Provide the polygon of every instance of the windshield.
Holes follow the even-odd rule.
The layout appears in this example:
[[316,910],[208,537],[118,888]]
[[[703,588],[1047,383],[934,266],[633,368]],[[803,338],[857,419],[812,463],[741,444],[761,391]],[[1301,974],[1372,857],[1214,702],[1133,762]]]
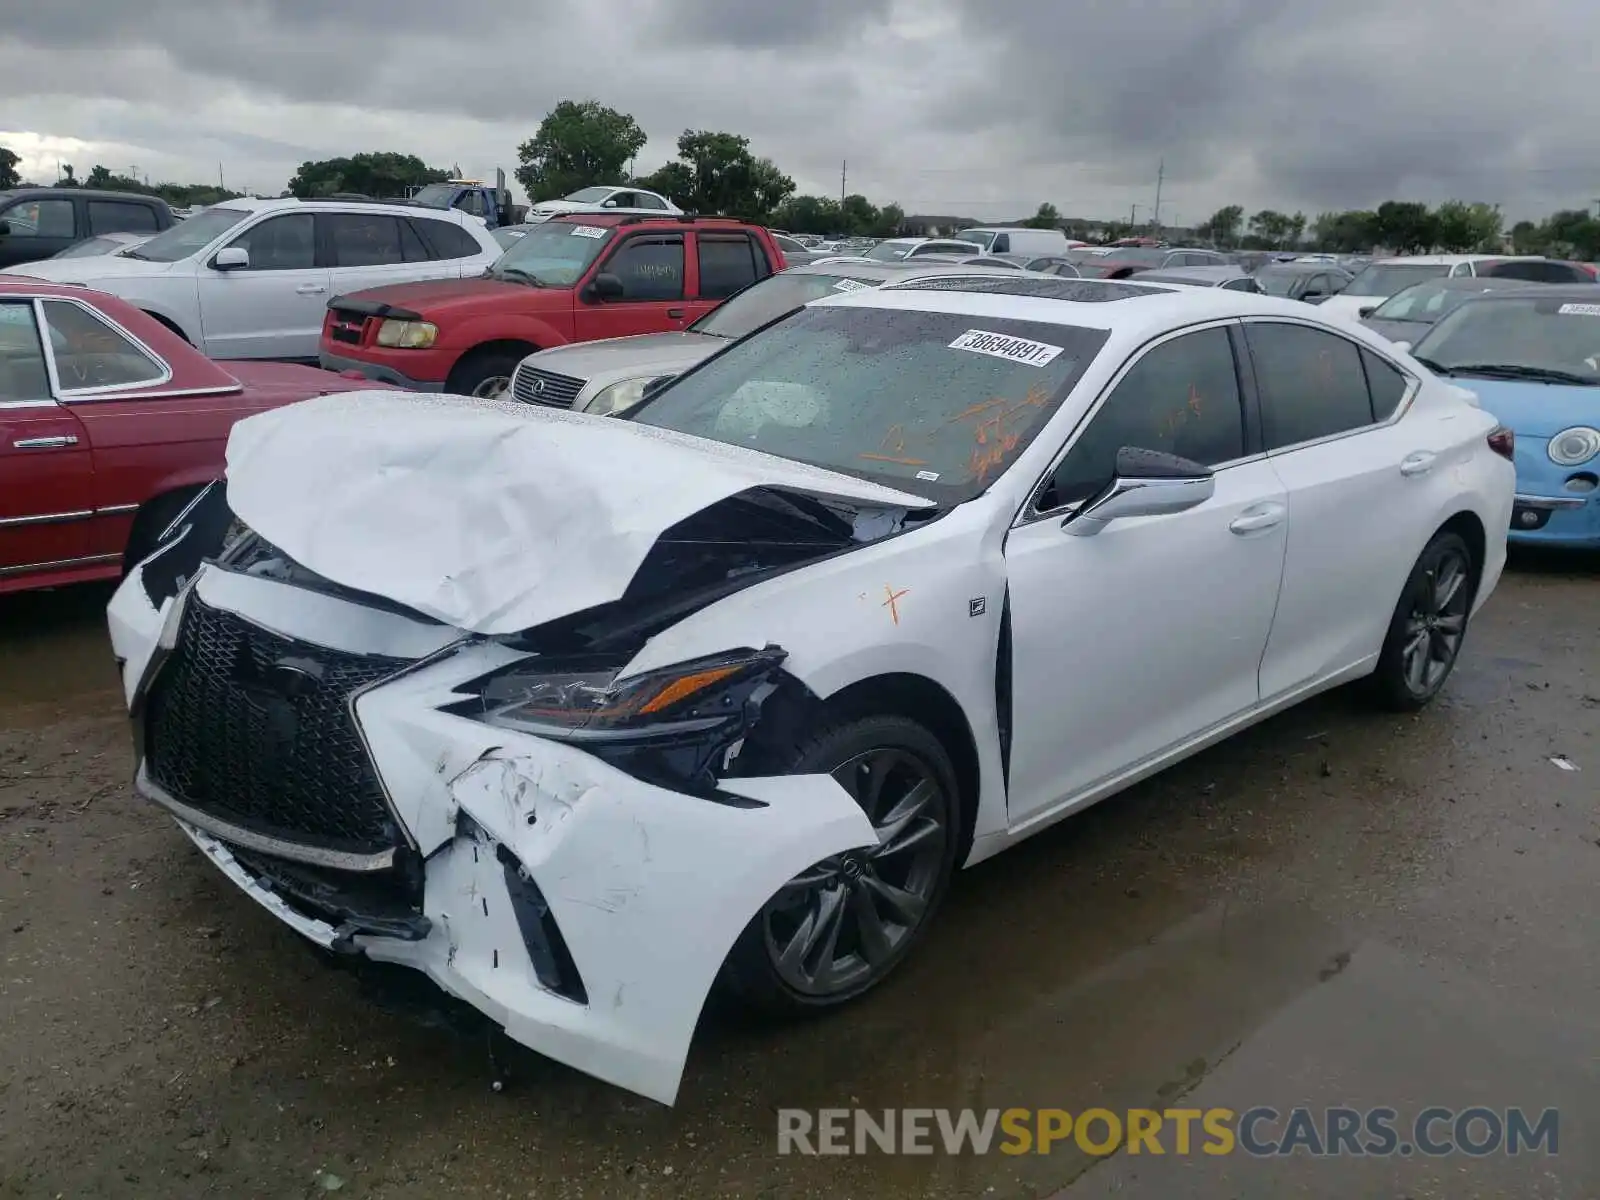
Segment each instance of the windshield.
[[54,257],[60,259],[109,255],[128,244],[115,239],[104,237],[94,237],[75,244],[57,253]]
[[561,288],[574,286],[615,233],[611,228],[562,221],[538,225],[508,247],[487,273],[490,277],[539,286]]
[[1480,293],[1468,290],[1452,289],[1434,281],[1411,286],[1389,298],[1371,314],[1371,319],[1432,324],[1472,296]]
[[1416,283],[1431,279],[1447,277],[1452,269],[1450,265],[1372,265],[1360,272],[1345,290],[1347,295],[1361,297],[1391,297],[1400,291]]
[[562,198],[567,201],[581,203],[597,203],[602,202],[611,196],[613,189],[605,186],[596,186],[581,189]]
[[422,188],[410,197],[412,203],[420,206],[441,209],[449,208],[458,191],[458,186],[447,184],[432,184]]
[[1591,302],[1576,302],[1558,297],[1479,298],[1473,303],[1462,303],[1442,318],[1416,343],[1412,353],[1446,371],[1499,367],[1529,372],[1548,371],[1575,377],[1570,381],[1600,385],[1600,294]]
[[861,256],[873,261],[884,262],[897,262],[905,259],[915,247],[917,243],[901,241],[886,241],[878,244],[865,251]]
[[961,231],[950,235],[953,240],[963,241],[979,246],[985,251],[990,250],[997,235],[993,232]]
[[222,207],[207,208],[126,252],[124,257],[164,263],[176,262],[193,256],[252,215],[249,211]]
[[973,498],[995,480],[1043,427],[1108,338],[1106,331],[990,317],[814,304],[704,362],[628,415],[629,419],[866,478],[953,503]]
[[1255,273],[1254,278],[1265,293],[1272,296],[1289,297],[1295,283],[1313,273],[1303,270],[1276,270],[1269,268],[1263,268]]
[[790,311],[822,297],[878,286],[880,281],[854,278],[842,273],[814,274],[797,274],[787,272],[771,276],[739,292],[690,327],[691,331],[730,339],[741,338]]

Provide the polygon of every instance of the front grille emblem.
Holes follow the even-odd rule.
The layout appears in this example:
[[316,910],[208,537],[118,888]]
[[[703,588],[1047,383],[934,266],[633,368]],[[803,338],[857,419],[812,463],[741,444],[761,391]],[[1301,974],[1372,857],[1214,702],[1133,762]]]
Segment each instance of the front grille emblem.
[[546,389],[546,381],[542,378],[536,378],[532,386],[532,389],[535,395],[542,395]]

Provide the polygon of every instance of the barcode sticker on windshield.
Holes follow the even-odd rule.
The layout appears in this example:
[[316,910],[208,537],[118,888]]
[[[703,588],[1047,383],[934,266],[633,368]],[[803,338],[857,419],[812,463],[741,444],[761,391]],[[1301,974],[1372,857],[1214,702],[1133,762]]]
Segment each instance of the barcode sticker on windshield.
[[571,230],[572,235],[590,238],[603,238],[608,232],[607,228],[582,225],[574,225]]
[[1062,352],[1062,347],[977,329],[970,329],[949,344],[949,348],[983,354],[1022,364],[1041,367],[1049,363]]
[[1600,304],[1578,303],[1566,303],[1559,306],[1558,313],[1564,315],[1579,315],[1600,316]]
[[859,290],[868,290],[871,285],[850,278],[842,278],[833,283],[833,289],[842,292],[853,292]]

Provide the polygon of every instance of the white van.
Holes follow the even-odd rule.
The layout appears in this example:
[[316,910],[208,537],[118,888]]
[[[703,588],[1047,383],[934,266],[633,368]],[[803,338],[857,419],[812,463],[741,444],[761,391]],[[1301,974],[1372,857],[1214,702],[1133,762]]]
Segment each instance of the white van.
[[971,242],[991,254],[1017,254],[1035,257],[1060,254],[1084,244],[1067,238],[1060,229],[1040,229],[1021,227],[974,227],[949,235],[956,239]]

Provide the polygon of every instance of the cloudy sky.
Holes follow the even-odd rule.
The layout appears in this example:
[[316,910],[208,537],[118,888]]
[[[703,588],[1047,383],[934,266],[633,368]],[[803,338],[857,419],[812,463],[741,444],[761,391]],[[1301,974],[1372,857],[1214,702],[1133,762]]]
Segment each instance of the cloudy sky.
[[59,161],[187,182],[223,177],[231,187],[276,194],[301,160],[392,148],[476,174],[515,166],[515,150],[557,100],[592,98],[634,114],[651,138],[638,169],[658,167],[685,127],[738,131],[809,190],[837,195],[841,161],[848,161],[848,188],[914,212],[1014,217],[1047,200],[1069,215],[1147,218],[1164,158],[1163,220],[1191,224],[1225,203],[1315,211],[1372,205],[1386,198],[1490,200],[1514,218],[1592,204],[1600,194],[1600,123],[1593,80],[1600,9],[1592,0],[940,0],[472,0],[461,5],[425,0],[0,0],[0,143],[21,154],[26,177],[49,182]]

